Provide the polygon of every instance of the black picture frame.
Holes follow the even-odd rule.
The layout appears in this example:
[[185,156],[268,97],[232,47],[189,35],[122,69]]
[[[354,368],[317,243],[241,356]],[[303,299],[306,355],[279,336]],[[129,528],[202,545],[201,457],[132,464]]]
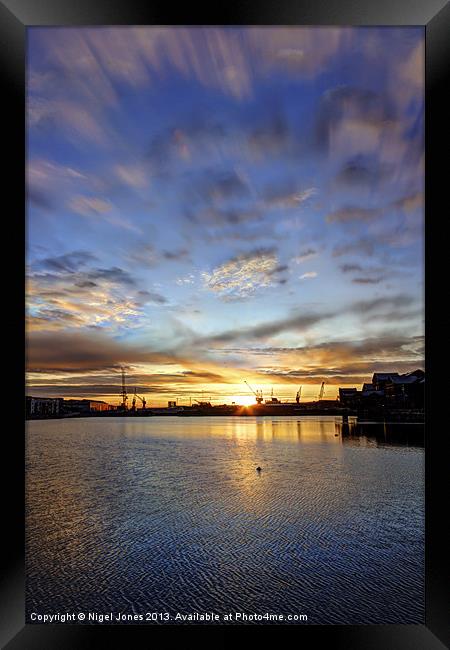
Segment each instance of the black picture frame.
[[[448,323],[442,316],[431,319],[433,295],[440,276],[439,260],[447,260],[447,240],[435,223],[437,213],[444,210],[448,200],[444,195],[446,166],[439,163],[449,154],[445,141],[449,111],[447,76],[450,46],[450,5],[443,0],[343,0],[287,1],[233,4],[228,1],[221,12],[196,11],[190,3],[173,15],[165,4],[109,0],[4,0],[0,2],[1,66],[7,89],[3,96],[6,110],[4,131],[12,136],[12,145],[8,150],[5,188],[9,196],[7,249],[14,252],[14,271],[10,265],[7,272],[8,317],[4,347],[8,386],[6,401],[13,413],[12,422],[3,437],[3,458],[10,471],[3,502],[7,523],[3,537],[7,547],[1,556],[4,564],[0,589],[2,610],[1,645],[9,650],[58,649],[102,647],[105,635],[114,635],[115,642],[133,647],[140,645],[129,640],[137,633],[145,632],[147,641],[153,640],[154,626],[116,626],[24,625],[25,578],[24,557],[24,427],[20,396],[24,394],[24,281],[26,228],[24,219],[25,119],[24,103],[25,93],[26,28],[37,25],[238,25],[423,25],[426,33],[426,329],[427,414],[426,425],[426,625],[330,626],[296,626],[293,630],[297,644],[328,643],[334,648],[400,650],[439,650],[449,644],[447,583],[444,565],[448,551],[445,536],[445,513],[441,502],[446,489],[447,463],[442,448],[443,432],[439,410],[442,406],[441,380],[446,360],[441,341],[447,341]],[[218,631],[224,640],[234,628],[222,626],[216,628],[192,626],[188,628],[160,628],[164,635],[176,634],[188,645],[194,634]],[[257,639],[269,630],[251,627]],[[277,625],[270,630],[278,636],[282,629]]]

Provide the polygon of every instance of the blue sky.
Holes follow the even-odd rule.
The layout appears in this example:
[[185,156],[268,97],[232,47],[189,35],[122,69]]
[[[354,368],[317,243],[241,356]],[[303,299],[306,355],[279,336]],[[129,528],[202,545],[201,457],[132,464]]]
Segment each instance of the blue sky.
[[291,399],[301,383],[305,396],[314,396],[321,381],[326,381],[328,396],[334,397],[338,385],[357,385],[369,379],[374,370],[408,371],[423,366],[423,28],[117,28],[32,28],[28,30],[27,103],[28,312],[29,390],[37,394],[96,397],[116,402],[120,366],[125,364],[129,381],[154,404],[206,394],[219,402],[247,394],[243,379]]

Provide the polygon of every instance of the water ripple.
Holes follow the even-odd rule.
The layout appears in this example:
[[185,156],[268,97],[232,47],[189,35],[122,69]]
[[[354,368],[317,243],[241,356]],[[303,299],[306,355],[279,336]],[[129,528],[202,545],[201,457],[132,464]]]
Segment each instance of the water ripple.
[[[40,611],[159,612],[232,611],[307,614],[309,623],[423,623],[424,560],[423,535],[423,449],[412,447],[346,445],[336,438],[334,421],[320,423],[277,422],[275,427],[249,419],[245,422],[152,418],[147,420],[107,419],[31,422],[27,435],[27,538],[27,612]],[[259,476],[254,469],[259,463],[264,468]]]

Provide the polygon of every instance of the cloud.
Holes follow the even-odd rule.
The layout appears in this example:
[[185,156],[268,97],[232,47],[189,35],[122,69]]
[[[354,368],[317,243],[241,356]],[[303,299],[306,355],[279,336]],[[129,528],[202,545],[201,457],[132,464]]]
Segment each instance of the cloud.
[[424,196],[423,192],[417,192],[415,193],[406,195],[397,200],[393,202],[392,206],[398,209],[407,213],[411,212],[418,211],[422,212],[424,208]]
[[89,291],[91,295],[82,300],[80,296],[73,296],[67,295],[62,298],[48,299],[43,303],[43,298],[34,299],[32,295],[28,297],[28,312],[26,325],[28,332],[41,331],[49,332],[79,329],[88,327],[112,332],[122,329],[130,329],[136,327],[143,317],[142,306],[145,301],[119,296],[114,296],[107,292],[96,289]]
[[67,203],[70,210],[75,213],[84,217],[99,217],[111,224],[117,227],[135,232],[142,235],[142,230],[129,220],[114,213],[114,206],[110,201],[102,198],[93,196],[78,195],[71,198]]
[[98,286],[95,282],[87,280],[80,280],[82,281],[75,282],[75,286],[82,288],[92,288]]
[[[397,249],[415,245],[423,239],[424,223],[423,209],[411,209],[414,204],[419,204],[420,199],[414,198],[394,201],[378,211],[370,212],[366,214],[359,209],[355,209],[348,213],[345,209],[341,214],[338,210],[337,218],[333,220],[354,224],[366,220],[370,222],[370,233],[361,237],[351,236],[345,243],[337,244],[333,247],[332,252],[333,257],[340,257],[345,255],[370,256],[384,252],[386,246]],[[364,219],[358,219],[361,215]]]
[[49,99],[30,97],[27,101],[27,116],[28,124],[33,128],[49,132],[55,129],[60,129],[68,139],[79,146],[80,140],[94,142],[99,145],[106,145],[112,139],[111,134],[97,110],[97,114],[82,104],[64,99]]
[[[206,386],[212,395],[223,399],[223,384],[235,384],[237,378],[213,364],[206,368],[198,368],[195,363],[190,367],[190,361],[182,359],[182,366],[179,359],[173,357],[153,354],[153,359],[150,363],[153,369],[145,371],[149,364],[124,364],[126,368],[126,379],[130,401],[132,392],[136,389],[137,395],[147,395],[147,405],[155,406],[155,395],[157,400],[163,395],[173,398],[182,396],[186,399],[192,397],[201,399],[199,389]],[[121,384],[121,371],[118,365],[98,368],[93,375],[88,368],[73,369],[69,368],[55,371],[50,379],[47,371],[32,371],[28,373],[27,391],[33,395],[95,398],[102,398],[109,402],[118,403]],[[127,350],[122,353],[127,355]]]
[[223,343],[239,340],[264,339],[286,331],[292,331],[301,332],[309,329],[316,324],[334,315],[330,313],[318,314],[293,314],[286,318],[245,328],[229,330],[216,335],[200,339],[204,344]]
[[252,71],[246,51],[245,42],[241,39],[239,31],[233,30],[226,30],[213,28],[193,30],[160,28],[150,50],[148,46],[148,32],[140,31],[141,42],[144,47],[144,55],[148,64],[154,67],[156,60],[159,69],[164,58],[185,76],[189,73],[203,85],[217,89],[239,100],[250,98],[252,91]]
[[62,372],[96,370],[108,369],[118,367],[122,364],[149,362],[161,363],[174,362],[174,357],[167,354],[146,350],[145,348],[124,344],[103,334],[83,331],[77,332],[33,332],[28,336],[27,347],[27,367],[30,372],[47,371]]
[[119,266],[100,267],[96,256],[89,252],[80,250],[59,255],[35,260],[29,267],[27,281],[27,303],[28,313],[27,326],[29,330],[59,330],[67,328],[99,327],[116,328],[133,328],[143,319],[144,313],[143,309],[145,304],[162,305],[168,303],[167,299],[156,291],[141,288],[134,276]]
[[209,202],[211,201],[218,202],[222,202],[229,199],[240,198],[246,198],[249,194],[249,190],[247,182],[239,173],[234,170],[209,172],[201,177],[197,183],[191,188],[195,195],[203,201]]
[[377,277],[357,277],[352,279],[352,282],[356,284],[378,284],[384,280],[386,276],[381,276]]
[[332,60],[340,48],[351,47],[358,36],[356,30],[341,28],[313,28],[260,27],[227,29],[219,28],[150,27],[142,26],[126,28],[110,26],[100,29],[62,28],[50,38],[48,28],[35,28],[32,41],[45,48],[49,63],[46,69],[34,67],[29,78],[29,88],[35,93],[52,91],[58,97],[61,79],[65,79],[72,95],[78,95],[91,102],[114,106],[118,101],[118,84],[134,89],[152,86],[155,80],[174,72],[185,78],[240,101],[251,99],[255,82],[269,74],[286,73],[295,77],[310,77],[322,71]]
[[65,272],[73,272],[78,270],[99,258],[89,251],[81,250],[79,251],[75,251],[57,256],[44,258],[35,262],[33,267],[41,269],[49,269],[50,271]]
[[379,186],[389,180],[392,170],[392,166],[377,160],[376,156],[359,155],[345,162],[335,178],[335,183],[345,189],[366,188],[378,189]]
[[155,268],[166,262],[186,262],[191,263],[190,252],[187,248],[181,248],[169,250],[157,250],[153,244],[139,243],[127,256],[134,266],[136,263],[145,268]]
[[70,166],[58,164],[53,161],[41,158],[34,158],[27,162],[27,180],[31,185],[48,186],[57,182],[78,182],[88,180],[86,175],[80,171]]
[[278,267],[278,261],[274,248],[261,248],[232,258],[209,273],[203,273],[204,286],[224,299],[232,299],[248,297],[263,288],[270,286],[273,282],[273,276]]
[[368,363],[363,362],[352,365],[345,365],[335,368],[321,367],[319,366],[313,369],[308,369],[298,368],[292,369],[274,368],[260,369],[259,373],[274,381],[278,380],[280,383],[293,382],[304,385],[319,385],[323,380],[329,386],[333,386],[352,385],[357,388],[361,389],[363,383],[367,383],[371,381],[374,372],[396,372],[405,373],[424,368],[424,359],[422,358],[413,362],[391,361],[387,361]]
[[37,315],[29,315],[26,320],[28,329],[33,331],[44,330],[56,330],[71,327],[81,327],[85,325],[85,322],[83,318],[75,313],[67,310],[43,307],[39,311]]
[[358,264],[344,264],[340,266],[341,271],[344,273],[348,273],[357,271],[361,271],[364,269]]
[[[396,212],[406,216],[406,220],[398,222],[404,231],[411,235],[422,225],[422,216],[424,205],[424,197],[422,192],[417,192],[402,197],[388,203],[380,208],[367,208],[352,206],[345,206],[330,213],[326,216],[326,221],[330,223],[367,222],[376,222],[381,223],[383,217]],[[384,222],[379,233],[374,232],[373,236],[381,243],[389,242],[393,244],[393,240],[391,236],[392,228],[386,228]],[[415,220],[410,217],[410,213],[418,214],[419,218]],[[394,224],[394,231],[396,227]]]
[[407,56],[395,62],[389,81],[389,90],[399,109],[401,109],[406,112],[417,104],[422,104],[423,100],[425,73],[425,45],[424,38],[421,38],[411,50]]
[[[345,359],[349,356],[359,358],[367,356],[373,357],[386,356],[393,354],[409,359],[423,355],[424,349],[424,335],[406,336],[398,333],[390,334],[383,333],[379,336],[365,337],[354,341],[344,340],[335,340],[293,347],[271,346],[245,348],[249,354],[271,355],[276,354],[295,354],[299,357],[313,356],[320,352],[319,362],[323,363],[324,359]],[[235,352],[243,354],[244,348],[225,348],[220,350],[222,353]]]
[[35,187],[28,186],[26,194],[27,201],[31,204],[40,209],[43,209],[47,211],[52,210],[54,206],[53,202],[48,192],[39,189]]
[[368,323],[378,321],[384,323],[392,322],[393,323],[404,321],[416,321],[420,318],[422,322],[424,318],[424,309],[391,309],[393,310],[386,311],[382,313],[369,315],[371,316],[367,318]]
[[340,265],[341,271],[346,274],[353,273],[359,273],[360,275],[352,278],[352,282],[356,284],[377,284],[386,279],[386,267],[380,266],[364,267],[359,264],[351,263],[349,264],[344,264]]
[[317,188],[311,187],[301,191],[292,191],[290,192],[285,190],[281,187],[273,187],[267,189],[264,196],[266,205],[270,207],[287,208],[296,208],[318,192]]
[[304,50],[300,49],[290,48],[283,48],[277,52],[276,57],[279,61],[285,63],[294,65],[297,70],[303,63],[305,58],[305,54]]
[[293,27],[276,27],[263,29],[257,28],[248,31],[248,35],[255,53],[255,59],[259,64],[260,73],[290,74],[293,78],[310,78],[321,73],[337,53],[354,43],[352,30],[347,28],[324,27],[317,27],[313,29]]
[[[186,397],[196,396],[201,397],[197,393],[198,387],[207,384],[223,384],[232,383],[227,376],[211,372],[197,372],[185,371],[144,374],[137,372],[133,369],[128,369],[127,378],[130,402],[132,393],[136,390],[137,395],[150,395],[150,399],[147,399],[147,406],[155,406],[154,400],[156,395],[166,395],[173,398],[182,395]],[[47,379],[41,381],[37,373],[31,374],[32,380],[28,385],[28,391],[35,396],[63,396],[67,399],[74,398],[88,398],[101,397],[112,403],[118,403],[121,385],[121,375],[119,370],[100,376],[96,373],[95,377],[78,375],[70,380],[65,379],[58,383],[56,376],[51,382]],[[212,394],[217,395],[217,388],[209,386]],[[75,379],[76,383],[69,383]],[[100,383],[102,380],[109,383]]]
[[55,190],[62,190],[66,193],[81,185],[88,185],[90,181],[87,176],[77,169],[73,167],[56,163],[53,161],[42,158],[32,158],[27,161],[26,170],[27,194],[27,200],[38,207],[50,210],[54,208],[57,202],[55,194]]
[[189,251],[184,248],[174,250],[170,251],[166,250],[162,252],[162,256],[165,260],[177,262],[189,260]]
[[170,127],[162,129],[152,137],[145,156],[152,164],[154,168],[169,176],[175,165],[185,165],[187,172],[193,164],[211,168],[215,165],[220,166],[227,160],[239,158],[242,163],[265,162],[269,158],[297,159],[302,149],[299,128],[289,122],[280,110],[270,110],[269,112],[263,111],[260,115],[248,117],[245,113],[233,115],[229,113],[227,121],[220,118],[212,117],[210,113],[197,111],[195,115],[184,114],[175,119]]
[[135,265],[136,263],[145,268],[154,268],[161,262],[159,250],[158,252],[153,244],[141,242],[136,245],[128,254],[128,259]]
[[150,160],[155,167],[167,171],[175,163],[195,159],[208,161],[210,164],[212,160],[222,161],[224,154],[232,149],[237,134],[230,131],[230,126],[215,119],[209,114],[201,114],[197,112],[194,116],[184,115],[180,118],[170,127],[162,130],[152,137],[145,157]]
[[326,218],[327,222],[331,223],[335,222],[342,223],[353,221],[370,221],[375,219],[380,215],[380,211],[372,208],[366,208],[347,206],[331,212]]
[[323,380],[337,384],[360,383],[369,380],[374,371],[392,371],[407,372],[423,365],[423,336],[408,337],[396,334],[382,335],[375,337],[369,337],[353,341],[343,340],[329,341],[317,344],[310,344],[297,347],[279,347],[269,346],[253,348],[229,348],[220,350],[226,354],[245,354],[247,359],[255,360],[255,368],[258,373],[275,378],[283,382],[295,379],[305,383],[317,383]]
[[60,283],[64,286],[61,288],[70,287],[74,282],[79,286],[92,286],[92,281],[96,280],[100,280],[106,283],[129,285],[135,284],[134,279],[129,272],[117,266],[105,268],[96,267],[92,269],[92,263],[98,262],[98,257],[89,251],[80,250],[63,254],[58,256],[48,257],[35,260],[30,267],[31,272],[29,277],[33,280],[37,280],[46,283]]
[[168,302],[166,297],[157,292],[144,290],[141,290],[137,292],[140,299],[145,303],[149,302],[155,304],[167,304]]
[[112,204],[107,200],[97,197],[91,197],[79,195],[70,199],[68,203],[69,208],[74,212],[83,216],[88,216],[104,215],[112,210]]
[[45,332],[36,332],[29,337],[27,350],[28,370],[33,371],[41,371],[46,370],[61,371],[85,369],[97,369],[113,367],[126,359],[128,361],[137,360],[141,357],[141,353],[134,352],[118,343],[103,336],[96,335],[92,333],[88,335],[69,332],[61,332],[57,334]]
[[142,189],[148,187],[150,183],[148,170],[146,170],[144,166],[135,164],[133,165],[127,165],[122,164],[114,166],[114,171],[118,179],[123,183],[134,189]]
[[238,340],[253,340],[263,339],[289,331],[304,332],[319,323],[334,318],[342,313],[362,316],[370,321],[379,317],[387,322],[392,318],[395,322],[395,310],[411,306],[415,300],[413,296],[398,294],[391,296],[386,296],[372,299],[357,301],[344,306],[339,310],[328,311],[320,313],[305,313],[301,314],[295,313],[281,319],[260,324],[250,327],[228,330],[211,336],[199,338],[197,344],[207,345],[217,343],[221,344]]
[[311,279],[317,277],[318,273],[314,271],[310,272],[307,272],[301,275],[300,278],[301,280],[306,279]]
[[[403,57],[399,51],[389,62],[383,58],[376,66],[383,67],[383,84],[378,92],[357,86],[339,86],[324,93],[317,112],[316,127],[316,149],[327,156],[327,161],[337,172],[331,186],[339,191],[359,194],[366,201],[381,192],[383,197],[393,196],[397,193],[418,189],[418,183],[423,175],[423,85],[415,88],[416,98],[408,107],[397,100],[393,84],[402,85],[401,73],[397,64]],[[347,214],[347,218],[371,219],[371,214],[361,211],[360,216]],[[372,213],[373,217],[382,216]]]
[[333,257],[340,257],[344,255],[356,254],[362,256],[373,256],[374,253],[379,243],[376,237],[364,236],[366,237],[357,238],[343,244],[338,244],[333,247],[332,253]]
[[292,132],[291,127],[284,114],[280,111],[276,111],[260,120],[259,124],[251,126],[245,136],[246,143],[251,156],[257,159],[259,159],[269,156],[279,156],[283,154],[292,154],[295,144],[295,140],[292,136]]
[[188,274],[183,276],[181,276],[176,278],[176,284],[180,286],[187,285],[191,285],[195,283],[195,275],[191,273]]
[[299,255],[298,255],[291,259],[294,263],[299,264],[303,263],[317,256],[317,254],[318,254],[316,250],[312,248],[308,248],[301,251],[300,251]]
[[365,315],[379,310],[391,307],[397,308],[402,307],[408,307],[414,303],[414,297],[410,295],[400,294],[376,298],[358,301],[354,302],[351,307],[352,312]]
[[[418,184],[423,176],[423,154],[424,150],[423,105],[424,96],[423,62],[419,62],[418,52],[423,52],[423,40],[418,34],[400,39],[395,34],[391,38],[373,30],[361,52],[361,66],[364,61],[380,74],[382,79],[377,92],[364,86],[341,85],[326,91],[321,98],[316,117],[315,134],[316,149],[325,155],[332,169],[337,169],[332,185],[333,189],[364,196],[365,200],[370,199],[379,192],[388,197],[403,192],[419,189]],[[406,60],[410,61],[411,78],[415,77],[414,81],[408,79],[408,73],[404,67]],[[416,53],[412,55],[411,44],[417,44]],[[400,87],[406,99],[401,100]],[[415,75],[411,72],[416,66]]]
[[289,269],[288,265],[284,264],[280,264],[282,265],[279,265],[272,270],[268,272],[271,275],[280,274],[278,273],[283,273]]
[[249,222],[256,222],[262,220],[262,214],[261,210],[255,207],[245,208],[228,207],[226,208],[210,207],[189,215],[190,220],[202,224],[214,226],[226,225],[235,226],[239,224],[243,224]]
[[135,281],[131,274],[124,270],[119,267],[112,267],[108,268],[101,268],[95,269],[87,273],[88,279],[104,281],[115,284],[130,285],[134,285]]
[[27,339],[27,383],[29,392],[39,389],[41,394],[49,393],[59,395],[83,395],[88,396],[113,394],[118,396],[121,382],[120,369],[122,365],[126,367],[128,386],[136,386],[141,394],[151,393],[192,394],[192,386],[216,383],[222,384],[236,381],[234,371],[225,369],[222,364],[190,357],[183,353],[155,350],[144,344],[128,344],[105,334],[90,330],[77,331],[29,332]]
[[375,144],[381,131],[397,118],[394,108],[388,104],[387,97],[368,89],[342,85],[326,91],[323,95],[319,106],[316,125],[316,136],[318,145],[332,150],[339,142],[344,130],[351,128],[358,132],[363,139],[363,151]]

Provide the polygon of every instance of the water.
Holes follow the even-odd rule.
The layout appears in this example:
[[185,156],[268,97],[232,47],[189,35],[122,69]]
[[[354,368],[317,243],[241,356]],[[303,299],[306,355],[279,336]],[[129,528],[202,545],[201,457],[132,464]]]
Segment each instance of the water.
[[88,611],[100,613],[191,612],[307,614],[309,623],[424,623],[424,460],[420,425],[344,427],[333,418],[98,418],[28,422],[26,466],[27,519],[27,614]]

